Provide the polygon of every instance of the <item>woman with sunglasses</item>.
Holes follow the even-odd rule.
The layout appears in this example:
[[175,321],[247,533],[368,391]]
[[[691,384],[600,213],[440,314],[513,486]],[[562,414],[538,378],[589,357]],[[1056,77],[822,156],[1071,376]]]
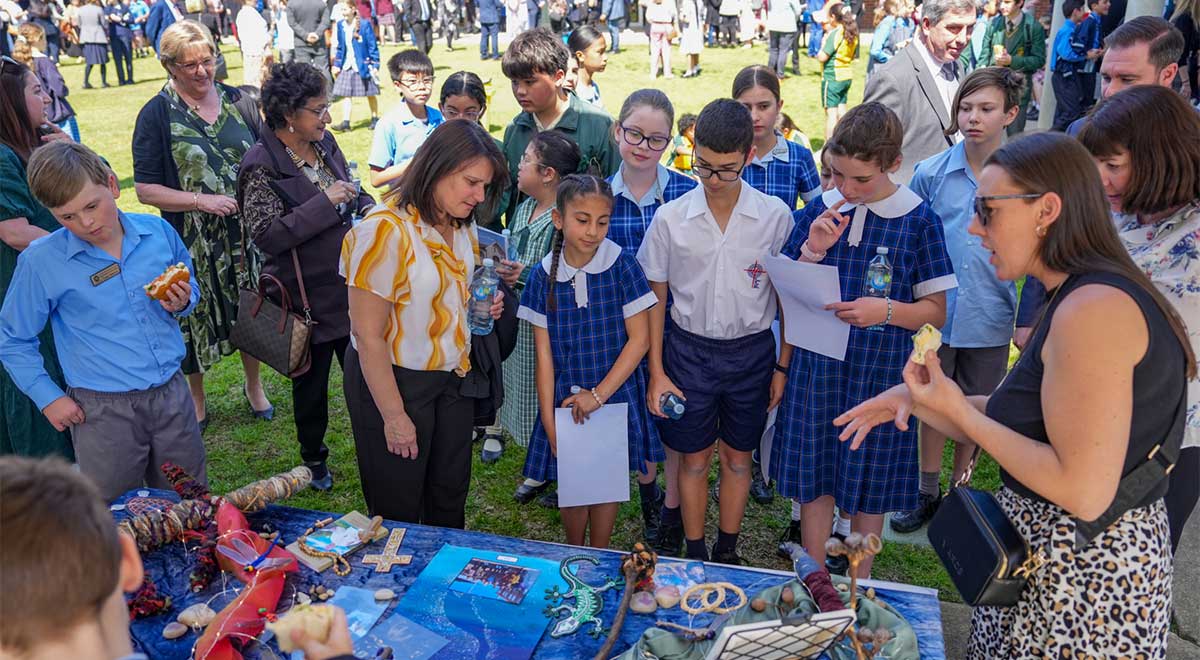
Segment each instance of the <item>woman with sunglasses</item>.
[[[142,107],[136,121],[132,143],[135,189],[140,202],[155,207],[179,231],[190,251],[201,290],[201,300],[191,315],[181,321],[187,353],[183,365],[202,432],[208,425],[204,388],[204,371],[235,351],[228,339],[236,318],[239,287],[250,288],[257,279],[259,254],[244,242],[237,195],[237,175],[243,155],[259,140],[261,116],[253,98],[214,80],[219,52],[207,27],[186,19],[167,27],[159,41],[159,58],[168,75],[168,83]],[[253,416],[270,421],[274,411],[262,387],[259,361],[242,353],[245,396]]]
[[[953,439],[973,441],[999,463],[1004,486],[995,494],[1000,506],[1032,550],[1046,561],[1032,572],[1018,602],[1010,607],[976,607],[968,658],[1087,656],[1136,648],[1145,658],[1165,658],[1169,627],[1172,564],[1168,520],[1163,500],[1168,484],[1162,472],[1171,450],[1161,450],[1182,433],[1186,384],[1196,373],[1194,353],[1178,313],[1130,258],[1111,221],[1095,164],[1080,143],[1058,133],[1024,136],[993,153],[979,176],[976,219],[969,228],[992,253],[991,262],[1002,280],[1034,275],[1049,288],[1049,300],[1019,361],[993,395],[968,397],[944,372],[936,351],[927,351],[924,366],[909,360],[900,384],[834,418],[852,449],[871,445],[884,423],[908,429],[911,414]],[[1124,491],[1125,498],[1115,500],[1122,475],[1147,462],[1159,466],[1147,492]]]
[[[1172,304],[1188,325],[1193,351],[1200,347],[1200,246],[1195,238],[1200,234],[1200,117],[1182,96],[1165,86],[1137,86],[1103,100],[1088,118],[1077,138],[1094,157],[1120,238],[1135,263]],[[1186,523],[1200,496],[1200,382],[1189,382],[1188,411],[1182,451],[1165,500],[1171,527],[1172,549],[1177,549]]]
[[[15,269],[19,253],[33,241],[59,228],[59,224],[47,209],[34,199],[28,187],[25,168],[32,153],[48,140],[70,139],[63,131],[49,122],[46,113],[52,103],[35,73],[15,60],[5,56],[0,59],[0,198],[0,306],[3,301]],[[32,456],[57,455],[73,460],[69,433],[57,431],[47,420],[35,404],[18,389],[4,369],[0,369],[0,453]],[[41,354],[47,371],[59,387],[65,387],[50,328],[48,326],[39,337]]]
[[[334,356],[343,364],[350,334],[347,289],[338,269],[342,240],[354,221],[375,203],[352,179],[348,164],[332,133],[327,130],[330,123],[328,82],[316,68],[301,62],[274,66],[262,87],[262,106],[267,128],[242,160],[237,193],[249,237],[263,254],[263,272],[279,279],[289,295],[292,313],[305,314],[305,297],[314,323],[311,338],[311,367],[305,374],[291,379],[296,430],[303,462],[313,471],[313,488],[329,491],[333,479],[327,465],[329,451],[323,440],[328,424],[330,370]],[[303,295],[299,284],[301,275],[304,286]],[[293,263],[294,253],[300,272]]]

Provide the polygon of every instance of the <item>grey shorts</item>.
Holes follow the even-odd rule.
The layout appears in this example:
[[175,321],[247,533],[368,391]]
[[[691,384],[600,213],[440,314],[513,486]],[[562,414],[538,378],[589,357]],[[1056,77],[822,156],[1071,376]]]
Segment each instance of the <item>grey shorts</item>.
[[990,395],[1002,381],[1007,371],[1009,351],[1009,346],[973,348],[959,348],[943,345],[937,353],[944,373],[957,383],[966,395]]
[[72,443],[81,472],[92,479],[106,499],[111,500],[130,490],[145,485],[169,490],[171,486],[161,471],[162,463],[169,461],[181,467],[203,484],[207,484],[205,451],[187,383],[181,372],[177,372],[170,380],[154,389],[109,393],[71,387],[67,393],[84,410],[85,422],[71,428]]

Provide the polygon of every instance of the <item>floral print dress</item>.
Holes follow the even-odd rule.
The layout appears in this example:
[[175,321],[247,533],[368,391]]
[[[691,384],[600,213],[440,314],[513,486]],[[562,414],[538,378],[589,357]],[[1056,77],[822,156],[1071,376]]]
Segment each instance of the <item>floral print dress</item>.
[[[182,366],[185,374],[201,373],[235,350],[228,340],[237,315],[239,287],[253,288],[259,272],[259,258],[252,245],[246,250],[243,264],[244,241],[240,214],[222,217],[197,210],[184,212],[183,239],[194,262],[194,277],[199,284],[201,299],[194,312],[180,321],[187,353]],[[171,154],[178,171],[181,191],[237,197],[237,176],[242,157],[256,142],[254,135],[231,100],[223,95],[219,117],[210,125],[182,101],[171,85],[164,90],[169,102],[168,114],[172,139]]]

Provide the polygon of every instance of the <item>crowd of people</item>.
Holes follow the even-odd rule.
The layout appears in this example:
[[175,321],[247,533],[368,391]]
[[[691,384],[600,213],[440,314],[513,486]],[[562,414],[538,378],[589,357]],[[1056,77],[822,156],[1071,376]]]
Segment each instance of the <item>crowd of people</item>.
[[[1013,608],[977,607],[969,657],[993,658],[1137,648],[1148,657],[1165,657],[1173,553],[1200,494],[1200,392],[1194,360],[1200,329],[1200,114],[1174,86],[1189,38],[1161,17],[1131,17],[1104,35],[1109,0],[1064,0],[1064,28],[1051,41],[1021,1],[925,0],[917,13],[902,0],[883,3],[871,43],[863,104],[847,107],[862,7],[832,2],[803,34],[813,11],[794,2],[761,7],[771,61],[742,69],[698,115],[679,115],[664,92],[646,87],[616,100],[596,83],[618,38],[551,3],[546,18],[571,34],[537,26],[541,5],[518,3],[506,13],[529,20],[499,56],[486,0],[478,3],[482,58],[498,56],[520,110],[497,140],[479,124],[489,101],[479,75],[459,70],[436,87],[429,29],[448,15],[425,0],[402,2],[414,45],[381,62],[377,40],[404,22],[348,2],[335,23],[324,0],[293,0],[269,22],[252,0],[232,21],[197,21],[169,7],[144,29],[169,81],[141,106],[132,136],[133,194],[158,215],[122,212],[120,182],[101,155],[82,145],[44,31],[26,30],[27,59],[0,59],[0,406],[0,452],[71,459],[90,485],[55,468],[0,458],[3,524],[21,513],[22,474],[47,474],[81,512],[141,485],[167,487],[158,466],[170,460],[205,482],[206,370],[239,351],[246,408],[259,419],[273,419],[257,360],[234,342],[242,290],[266,289],[310,327],[308,368],[290,378],[298,454],[323,492],[345,466],[329,465],[330,376],[337,358],[367,511],[393,520],[463,528],[476,439],[486,465],[503,455],[508,437],[527,449],[515,501],[557,507],[558,408],[581,425],[603,405],[622,404],[646,538],[661,554],[740,565],[739,538],[748,501],[787,497],[793,508],[778,551],[798,545],[834,573],[848,568],[824,550],[829,537],[859,534],[919,530],[940,508],[943,447],[954,442],[953,482],[967,478],[979,448],[1001,466],[1000,506],[1045,562]],[[836,267],[842,299],[826,309],[851,327],[843,360],[784,342],[787,317],[765,265],[771,256]],[[748,4],[675,6],[672,0],[647,2],[652,77],[669,72],[675,30],[695,76],[704,39],[741,44]],[[785,63],[803,37],[821,66],[826,139],[818,156],[783,112]],[[335,98],[372,99],[371,198],[333,132],[350,126],[350,103],[335,124]],[[559,508],[567,543],[608,547],[618,502]],[[478,228],[506,230],[513,249],[496,262],[498,294],[483,303],[492,329],[479,329],[472,280],[483,265]],[[1057,104],[1054,131],[1021,136],[1047,51]],[[136,573],[128,542],[98,535],[115,566],[97,586],[97,602]],[[239,31],[247,86],[225,85],[217,34]],[[1151,460],[1171,470],[1134,497],[1122,477]],[[943,347],[913,362],[910,336],[926,324],[942,329]],[[143,287],[177,263],[191,278],[150,299]],[[0,559],[7,567],[37,565],[40,555],[4,542]],[[402,101],[379,114],[379,71],[385,68]],[[890,271],[881,296],[866,279],[881,256]],[[291,54],[269,30],[281,19],[291,26]],[[719,510],[712,546],[704,534],[710,499]],[[4,626],[3,648],[36,644]],[[720,481],[708,486],[715,455]]]

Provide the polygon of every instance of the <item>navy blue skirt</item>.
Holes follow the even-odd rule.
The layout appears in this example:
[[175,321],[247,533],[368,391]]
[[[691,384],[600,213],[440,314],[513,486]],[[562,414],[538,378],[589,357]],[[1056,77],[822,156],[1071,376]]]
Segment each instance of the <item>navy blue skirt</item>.
[[108,62],[108,48],[107,44],[101,43],[85,43],[83,46],[83,52],[86,64],[91,65],[102,65]]

